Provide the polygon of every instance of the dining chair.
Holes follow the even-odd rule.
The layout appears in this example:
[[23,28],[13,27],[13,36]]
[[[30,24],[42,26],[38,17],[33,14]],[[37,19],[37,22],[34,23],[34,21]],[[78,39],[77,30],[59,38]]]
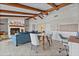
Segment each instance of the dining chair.
[[62,40],[61,41],[65,48],[59,48],[59,53],[60,53],[65,50],[67,54],[68,57],[69,55],[69,49],[68,42],[68,38],[63,36],[64,35],[60,34],[59,35]]
[[37,49],[38,45],[39,47],[39,42],[38,35],[34,33],[30,33],[31,41],[31,49],[33,49],[34,48],[36,52],[38,52]]
[[52,40],[54,39],[52,39],[53,33],[47,35],[50,42],[51,45],[53,42]]
[[48,37],[48,36],[44,30],[40,35],[37,36],[39,36],[39,40],[42,48],[44,49],[42,50],[45,50],[47,46],[46,44],[48,44],[50,47],[50,41]]

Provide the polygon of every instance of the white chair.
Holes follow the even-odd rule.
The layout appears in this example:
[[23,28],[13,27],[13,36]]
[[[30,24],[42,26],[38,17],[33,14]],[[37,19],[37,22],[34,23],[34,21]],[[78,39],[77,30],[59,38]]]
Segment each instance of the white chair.
[[[30,33],[31,41],[31,50],[33,47],[37,50],[37,48],[39,45],[38,35],[34,33]],[[36,51],[36,52],[37,52],[38,51]]]

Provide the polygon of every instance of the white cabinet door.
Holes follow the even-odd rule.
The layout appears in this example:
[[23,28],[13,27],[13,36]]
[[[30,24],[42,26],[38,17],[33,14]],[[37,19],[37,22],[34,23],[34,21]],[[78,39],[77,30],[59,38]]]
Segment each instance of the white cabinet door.
[[79,44],[77,43],[75,43],[69,42],[69,55],[72,56],[79,56]]

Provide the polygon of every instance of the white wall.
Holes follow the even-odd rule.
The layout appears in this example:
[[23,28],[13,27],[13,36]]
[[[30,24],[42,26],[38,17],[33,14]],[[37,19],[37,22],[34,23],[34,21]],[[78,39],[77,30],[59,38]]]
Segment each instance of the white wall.
[[[56,11],[54,11],[50,12],[48,16],[44,17],[44,19],[39,19],[41,18],[37,17],[37,20],[30,19],[30,28],[29,29],[31,32],[32,28],[32,24],[36,24],[37,27],[39,23],[40,24],[42,22],[46,24],[46,30],[45,30],[47,33],[55,31],[55,35],[53,36],[57,37],[56,34],[57,36],[56,31],[58,31],[59,25],[62,24],[79,24],[79,12],[78,14],[79,10],[79,7],[78,9],[79,5],[79,4],[72,4],[67,6],[66,6]],[[54,16],[58,15],[58,17],[56,17]],[[36,29],[37,29],[37,28],[36,27]],[[78,27],[78,29],[79,29],[79,28]]]
[[[32,30],[32,26],[31,28],[32,24],[36,24],[37,25],[42,22],[44,22],[45,23],[47,27],[46,28],[47,30],[45,31],[57,31],[57,26],[59,26],[61,24],[79,24],[79,16],[78,18],[79,15],[78,10],[79,12],[79,7],[78,9],[79,5],[78,7],[79,4],[71,4],[71,5],[65,7],[60,9],[57,11],[50,12],[48,16],[44,17],[44,19],[39,19],[41,18],[37,17],[37,20],[32,20],[34,19],[30,20],[30,30]],[[58,15],[58,17],[53,17],[56,15]]]
[[79,43],[77,43],[69,42],[69,55],[72,56],[79,56]]

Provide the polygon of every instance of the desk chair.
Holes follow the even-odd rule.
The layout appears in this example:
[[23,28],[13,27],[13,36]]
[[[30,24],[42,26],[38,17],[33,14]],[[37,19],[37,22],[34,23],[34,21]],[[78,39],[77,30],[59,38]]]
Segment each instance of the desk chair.
[[61,42],[62,42],[65,48],[59,48],[59,53],[60,53],[64,50],[66,50],[67,56],[69,56],[69,49],[68,42],[68,38],[63,36],[60,34],[59,35],[62,40]]

